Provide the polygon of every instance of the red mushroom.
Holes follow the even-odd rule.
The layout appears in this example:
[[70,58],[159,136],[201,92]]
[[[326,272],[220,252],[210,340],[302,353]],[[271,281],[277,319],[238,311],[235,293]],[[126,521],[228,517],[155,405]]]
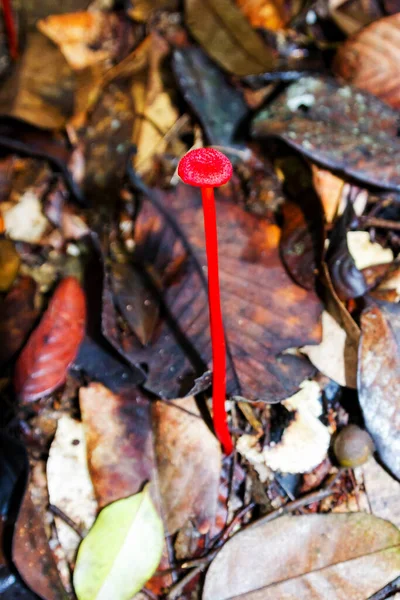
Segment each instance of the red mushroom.
[[214,194],[214,188],[222,185],[228,182],[232,175],[232,166],[228,158],[220,152],[211,148],[201,148],[190,151],[181,159],[178,169],[178,174],[185,183],[201,188],[204,218],[205,236],[208,273],[208,289],[213,368],[213,394],[212,401],[214,430],[226,454],[230,454],[233,450],[233,444],[228,427],[225,407],[226,393],[226,349],[221,307],[219,279],[217,227]]

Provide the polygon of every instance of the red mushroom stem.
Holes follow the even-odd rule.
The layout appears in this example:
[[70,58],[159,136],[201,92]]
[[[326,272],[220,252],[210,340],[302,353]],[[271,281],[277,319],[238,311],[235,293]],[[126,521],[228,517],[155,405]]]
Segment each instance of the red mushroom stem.
[[13,13],[11,0],[2,0],[3,16],[7,39],[9,53],[11,58],[14,60],[18,57],[18,47],[17,36],[14,17]]
[[228,159],[218,151],[207,148],[190,151],[181,161],[178,172],[184,182],[201,188],[204,220],[206,250],[207,260],[209,309],[213,367],[213,394],[212,398],[214,431],[226,454],[230,454],[234,448],[227,424],[227,418],[225,406],[226,394],[226,349],[220,295],[218,256],[218,245],[216,212],[213,186],[222,185],[228,181],[232,173],[232,167]]

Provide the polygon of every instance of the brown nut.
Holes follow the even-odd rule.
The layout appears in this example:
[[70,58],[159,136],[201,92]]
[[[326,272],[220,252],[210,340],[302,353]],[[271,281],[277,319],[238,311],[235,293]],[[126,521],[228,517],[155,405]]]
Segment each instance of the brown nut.
[[374,451],[374,444],[372,439],[368,432],[353,424],[351,424],[342,429],[337,436],[334,442],[334,452],[337,460],[340,466],[352,468],[364,464],[369,458]]

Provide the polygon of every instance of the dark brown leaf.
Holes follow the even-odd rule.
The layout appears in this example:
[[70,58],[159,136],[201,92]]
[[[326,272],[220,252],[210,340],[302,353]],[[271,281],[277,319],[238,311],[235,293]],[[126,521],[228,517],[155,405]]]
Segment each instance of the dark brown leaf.
[[399,418],[400,378],[400,304],[378,301],[365,310],[361,318],[361,328],[362,332],[359,355],[359,374],[358,378],[359,398],[366,426],[373,438],[380,458],[395,476],[400,480],[400,422]]
[[333,170],[339,170],[364,182],[386,188],[400,189],[400,166],[392,157],[400,151],[400,142],[397,137],[397,124],[398,114],[379,99],[348,86],[340,86],[331,78],[303,77],[301,81],[291,85],[266,109],[259,113],[253,123],[253,135],[257,138],[279,137],[313,161]]
[[315,287],[315,277],[317,265],[313,238],[303,212],[299,206],[293,202],[285,202],[282,207],[283,219],[284,219],[280,244],[280,248],[282,259],[288,271],[296,283],[308,290],[313,290]]
[[0,305],[0,365],[7,363],[20,349],[26,340],[29,333],[38,315],[34,305],[34,300],[36,289],[36,283],[31,277],[22,277],[10,291]]
[[176,400],[170,405],[159,401],[154,405],[153,414],[155,437],[155,447],[158,470],[158,479],[163,506],[165,522],[168,533],[172,535],[187,523],[188,519],[194,519],[199,531],[204,534],[209,531],[215,520],[221,464],[221,452],[219,443],[203,421],[193,396],[184,399]]
[[68,368],[76,356],[85,331],[86,311],[85,296],[77,280],[72,277],[67,277],[59,284],[39,325],[32,334],[17,361],[14,379],[14,383],[16,391],[24,402],[31,402],[51,392],[64,383]]
[[395,14],[376,21],[358,32],[341,45],[334,60],[333,67],[335,73],[351,84],[375,95],[394,108],[400,108],[400,79],[397,60],[400,50],[400,14]]
[[185,15],[186,23],[191,33],[213,59],[228,71],[240,76],[255,74],[272,70],[276,65],[276,59],[271,49],[263,43],[262,39],[253,29],[239,9],[229,0],[185,0]]
[[[307,364],[290,355],[278,356],[287,348],[303,345],[307,339],[316,344],[321,336],[320,319],[321,305],[314,292],[308,292],[293,283],[287,274],[279,258],[280,229],[263,219],[245,211],[230,197],[220,198],[217,206],[220,246],[220,271],[223,310],[228,346],[228,389],[230,393],[271,402],[276,402],[295,392],[299,383],[311,373]],[[211,349],[209,333],[207,287],[204,271],[206,262],[204,248],[203,219],[200,196],[197,190],[181,185],[171,194],[150,193],[151,199],[145,199],[136,224],[137,258],[157,273],[164,272],[166,257],[187,253],[187,258],[179,274],[163,292],[165,318],[159,325],[148,348],[141,348],[134,340],[130,340],[130,348],[124,347],[125,355],[137,365],[143,363],[147,366],[148,376],[145,388],[162,397],[176,398],[188,393],[194,377],[200,376],[211,362]],[[118,343],[112,323],[108,318],[102,321],[104,329],[111,342],[118,348]]]
[[210,144],[228,146],[232,144],[236,128],[248,111],[242,95],[238,90],[228,83],[226,76],[204,53],[199,47],[189,46],[182,49],[175,49],[173,57],[173,67],[179,84],[186,101],[192,107],[203,126]]
[[13,540],[13,560],[23,580],[39,597],[45,600],[67,600],[68,597],[62,585],[54,558],[50,550],[43,523],[32,501],[29,491],[27,491],[23,501],[15,528]]
[[88,387],[80,389],[80,406],[86,434],[89,468],[95,492],[100,508],[105,506],[116,500],[138,493],[145,482],[154,478],[154,456],[153,452],[150,409],[150,402],[139,395],[135,387],[116,395],[99,383],[91,383]]

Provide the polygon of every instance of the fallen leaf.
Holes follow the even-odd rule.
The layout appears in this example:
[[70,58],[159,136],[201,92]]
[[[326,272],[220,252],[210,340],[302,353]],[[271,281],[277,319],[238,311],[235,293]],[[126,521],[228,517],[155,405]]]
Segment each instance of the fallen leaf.
[[215,65],[199,47],[191,45],[182,49],[175,49],[173,55],[173,69],[186,102],[192,107],[203,127],[209,143],[224,146],[229,146],[233,144],[235,132],[240,122],[248,112],[242,93],[229,83],[223,71]]
[[54,558],[49,546],[43,522],[32,501],[29,491],[27,491],[23,500],[16,524],[13,539],[12,558],[22,578],[29,587],[33,591],[41,598],[48,600],[67,600],[68,596],[62,585]]
[[236,0],[236,5],[238,6],[254,28],[264,28],[274,30],[282,29],[288,22],[290,15],[285,4],[282,0]]
[[203,47],[210,56],[227,71],[239,76],[256,74],[273,70],[277,63],[276,59],[271,49],[265,45],[260,36],[254,31],[249,23],[237,6],[228,0],[185,0],[185,21],[192,35]]
[[244,600],[274,600],[281,598],[287,600],[326,600],[329,593],[329,600],[341,600],[346,597],[355,600],[364,600],[398,576],[400,565],[400,532],[394,525],[371,515],[360,513],[343,514],[319,514],[300,516],[285,516],[268,523],[259,525],[255,524],[240,532],[227,542],[212,563],[207,573],[202,600],[225,600],[237,598]]
[[168,534],[172,535],[185,525],[189,519],[193,519],[201,533],[206,533],[214,523],[217,503],[221,463],[221,454],[220,445],[203,420],[193,397],[176,400],[170,404],[158,402],[153,406],[153,416],[155,439],[155,448],[158,470],[158,482],[162,499],[163,513]]
[[261,469],[262,481],[267,472],[261,468],[263,464],[272,470],[287,473],[303,473],[310,472],[325,459],[330,443],[330,435],[328,430],[319,419],[322,414],[322,408],[320,400],[321,392],[319,385],[313,381],[306,381],[301,384],[299,392],[282,403],[288,410],[295,413],[294,418],[284,431],[281,440],[277,443],[272,443],[264,447],[261,452],[256,449],[257,437],[245,435],[238,439],[237,449],[254,466],[257,471]]
[[332,223],[336,216],[340,205],[344,186],[345,185],[344,181],[329,171],[319,168],[314,164],[310,165],[312,169],[313,183],[316,191],[320,198],[324,210],[325,218],[327,223]]
[[398,69],[397,57],[400,50],[399,34],[400,30],[400,14],[394,14],[374,22],[362,29],[340,46],[334,60],[333,67],[335,73],[356,87],[373,94],[394,108],[400,108],[400,97],[399,90],[400,80]]
[[18,273],[21,261],[20,257],[13,242],[7,239],[0,239],[0,291],[3,292],[8,291],[12,285]]
[[[50,448],[46,467],[49,498],[50,503],[58,508],[83,530],[88,529],[93,525],[97,511],[97,506],[87,464],[86,449],[83,424],[65,414],[58,419],[56,434]],[[74,562],[80,541],[79,535],[59,517],[55,517],[58,539],[67,559],[70,564]]]
[[389,248],[383,248],[378,242],[371,242],[369,231],[352,231],[347,233],[347,243],[349,251],[355,263],[356,267],[360,270],[376,265],[391,263],[394,259],[393,251]]
[[301,348],[301,352],[305,353],[314,366],[322,373],[340,385],[356,389],[357,381],[358,345],[351,340],[343,328],[329,312],[324,311],[322,315],[322,329],[323,331],[321,344],[313,346],[312,345]]
[[20,278],[0,304],[0,365],[7,363],[20,350],[27,338],[31,330],[38,315],[34,305],[34,301],[36,289],[36,285],[33,279],[25,276]]
[[[400,143],[397,137],[397,112],[378,99],[348,85],[340,85],[330,78],[303,77],[300,81],[291,85],[272,102],[268,108],[261,111],[253,122],[253,136],[258,139],[278,136],[311,160],[330,170],[338,170],[363,182],[385,188],[400,189],[400,166],[393,162],[393,154],[400,150]],[[357,135],[357,145],[353,142]]]
[[177,10],[178,6],[177,0],[134,0],[128,10],[128,14],[132,19],[143,22],[147,22],[154,12],[160,10]]
[[14,377],[14,385],[17,393],[24,402],[31,402],[50,393],[64,383],[68,368],[76,356],[85,331],[86,310],[84,293],[76,279],[72,277],[67,277],[59,284],[40,323],[31,335],[17,361]]
[[130,600],[135,593],[140,591],[156,570],[161,558],[164,541],[163,525],[150,497],[149,486],[146,486],[142,492],[112,503],[101,511],[93,527],[80,546],[73,578],[75,591],[79,600],[98,600],[112,598],[116,600]]
[[400,305],[381,301],[377,301],[366,308],[361,317],[361,338],[359,354],[359,366],[358,383],[359,399],[366,427],[373,438],[378,453],[382,461],[396,477],[400,479],[400,426],[398,400],[400,396]]
[[364,486],[371,512],[376,516],[389,521],[398,527],[400,526],[400,484],[383,469],[372,457],[367,463],[359,468],[362,473]]
[[28,35],[26,47],[22,56],[17,62],[17,66],[6,86],[2,86],[0,94],[0,113],[7,116],[16,117],[43,128],[54,129],[61,129],[73,113],[74,78],[70,68],[59,50],[40,33],[33,32]]
[[114,501],[137,493],[146,481],[153,479],[155,465],[153,452],[149,401],[140,396],[136,389],[131,387],[117,395],[98,383],[91,383],[88,387],[80,389],[79,395],[82,418],[85,429],[89,469],[99,506],[103,507]]
[[[280,229],[265,219],[248,213],[229,196],[217,201],[218,224],[220,244],[220,274],[223,312],[229,350],[227,379],[229,393],[270,402],[280,401],[297,390],[297,385],[311,374],[310,367],[295,356],[280,353],[288,348],[304,345],[304,341],[318,342],[320,338],[320,321],[321,305],[314,291],[307,291],[294,284],[286,273],[279,257]],[[112,309],[110,302],[103,298],[103,330],[109,340],[125,357],[138,366],[144,363],[149,371],[144,388],[162,397],[174,399],[188,394],[194,383],[194,378],[203,375],[211,361],[211,350],[209,332],[207,287],[202,266],[206,264],[201,199],[197,190],[181,185],[172,193],[148,192],[149,197],[144,201],[136,223],[136,259],[146,267],[150,274],[164,273],[169,255],[187,255],[178,275],[164,288],[163,301],[179,327],[178,333],[173,322],[164,320],[157,329],[150,344],[145,348],[140,347],[135,339],[125,339],[121,344],[108,311]]]
[[353,34],[366,25],[382,16],[384,9],[380,7],[378,3],[374,2],[365,2],[362,0],[330,0],[327,2],[321,2],[320,7],[328,5],[329,14],[335,23],[342,31],[348,35]]
[[31,243],[39,243],[45,232],[51,225],[43,213],[41,202],[36,193],[32,190],[27,190],[22,196],[18,203],[3,212],[6,232],[11,239],[18,241],[23,241]]

